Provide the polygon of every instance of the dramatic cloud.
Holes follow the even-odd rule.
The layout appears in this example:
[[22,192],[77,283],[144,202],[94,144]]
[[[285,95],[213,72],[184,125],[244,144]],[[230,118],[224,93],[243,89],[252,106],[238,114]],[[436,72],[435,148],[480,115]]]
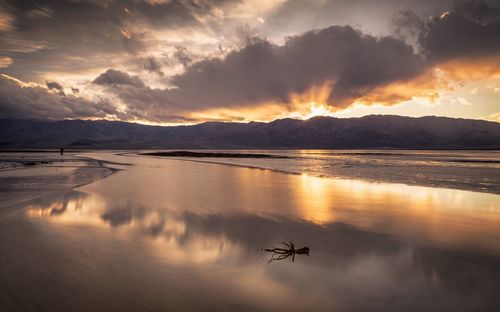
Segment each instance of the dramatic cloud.
[[[322,30],[308,32],[302,35],[289,38],[284,46],[276,46],[264,40],[257,40],[247,47],[231,53],[225,59],[211,59],[202,61],[189,66],[184,73],[173,77],[171,81],[175,88],[167,90],[150,89],[150,88],[120,90],[119,95],[130,108],[140,107],[151,114],[162,109],[166,111],[189,112],[221,107],[226,108],[238,108],[272,102],[286,105],[292,102],[292,98],[313,88],[326,84],[330,86],[324,100],[329,104],[336,107],[346,107],[358,98],[367,95],[370,91],[397,83],[406,83],[426,73],[426,65],[421,57],[413,53],[413,49],[402,41],[389,37],[379,38],[363,34],[348,26],[334,26]],[[401,100],[401,96],[412,96],[407,94],[394,93],[384,94],[380,92],[378,101]],[[101,80],[101,75],[95,80]]]
[[[239,1],[221,0],[198,1],[188,0],[58,1],[54,0],[24,1],[0,0],[0,67],[4,92],[1,96],[0,117],[20,115],[28,110],[19,106],[33,107],[35,116],[50,118],[75,118],[79,116],[161,122],[192,122],[217,119],[224,120],[271,119],[288,116],[308,116],[310,112],[331,113],[357,106],[386,106],[414,100],[435,101],[445,92],[454,92],[457,83],[489,79],[488,83],[497,86],[500,75],[500,2],[492,0],[452,0],[432,1],[410,0],[278,0],[272,1],[244,0]],[[488,116],[497,112],[487,104],[487,109],[478,116]],[[491,99],[482,99],[483,103],[492,103]],[[24,84],[15,79],[33,82]]]
[[[197,24],[196,19],[187,7],[176,1],[136,1],[132,0],[118,1],[66,1],[43,0],[35,2],[25,1],[7,1],[6,9],[15,22],[17,34],[27,39],[35,39],[39,41],[47,41],[58,45],[58,48],[73,49],[91,46],[93,50],[111,51],[118,48],[122,48],[125,43],[133,38],[135,31],[139,26],[148,25],[152,27],[158,26],[181,26]],[[61,45],[67,43],[66,47]]]
[[100,85],[128,85],[138,87],[144,87],[144,83],[137,77],[130,76],[129,74],[124,72],[112,69],[108,69],[105,73],[103,73],[96,78],[93,83]]
[[453,10],[447,11],[438,17],[434,17],[420,27],[423,27],[419,39],[419,43],[427,57],[434,62],[443,62],[455,59],[466,58],[476,59],[496,55],[500,55],[500,8],[493,6],[481,1],[467,1],[469,2],[457,3]]
[[69,95],[65,96],[48,92],[48,89],[32,83],[26,83],[6,75],[0,73],[0,110],[2,118],[30,118],[51,119],[100,117],[119,116],[120,114],[108,101],[100,101],[96,102]]
[[[17,61],[11,74],[21,74],[41,81],[40,77],[34,77],[41,72],[54,71],[60,72],[75,69],[83,70],[95,67],[110,66],[110,62],[119,63],[131,62],[137,57],[143,57],[143,53],[157,49],[167,44],[169,37],[186,28],[198,33],[208,32],[199,20],[204,14],[209,14],[235,2],[218,0],[204,1],[201,6],[198,1],[181,0],[163,1],[133,0],[107,1],[59,1],[53,0],[25,1],[5,0],[0,3],[0,55],[5,54]],[[170,32],[170,36],[165,36],[165,32]]]

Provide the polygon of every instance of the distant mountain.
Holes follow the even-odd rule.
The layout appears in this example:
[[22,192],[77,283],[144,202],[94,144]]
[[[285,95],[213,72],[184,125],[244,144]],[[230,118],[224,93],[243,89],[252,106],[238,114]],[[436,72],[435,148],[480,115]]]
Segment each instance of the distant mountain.
[[359,118],[314,117],[308,120],[282,119],[267,123],[258,122],[236,123],[209,122],[191,126],[173,126],[169,127],[151,126],[115,121],[95,121],[73,120],[53,121],[0,119],[0,149],[37,148],[112,149],[157,149],[203,148],[220,149],[254,148],[273,149],[331,149],[381,148],[414,149],[500,149],[500,123],[477,120],[459,119],[440,117],[426,117],[416,118],[388,115],[372,115]]

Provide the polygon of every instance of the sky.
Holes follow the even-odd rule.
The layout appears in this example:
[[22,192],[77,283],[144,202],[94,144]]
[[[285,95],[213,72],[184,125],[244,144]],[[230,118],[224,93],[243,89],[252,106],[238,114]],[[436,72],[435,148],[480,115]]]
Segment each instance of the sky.
[[308,118],[319,115],[339,117],[358,117],[371,114],[389,114],[419,117],[429,115],[491,120],[500,122],[500,2],[492,0],[243,0],[66,0],[0,0],[0,118],[67,119],[104,119],[163,125],[192,124],[209,121],[269,121],[281,118]]

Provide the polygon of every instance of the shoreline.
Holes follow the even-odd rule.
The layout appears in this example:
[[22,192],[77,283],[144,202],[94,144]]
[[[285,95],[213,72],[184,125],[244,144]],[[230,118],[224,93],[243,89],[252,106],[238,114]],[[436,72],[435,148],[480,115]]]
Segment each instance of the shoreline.
[[[16,212],[16,207],[22,206],[32,201],[39,200],[46,197],[60,195],[100,180],[105,179],[123,169],[114,168],[106,165],[115,163],[100,160],[89,157],[76,155],[72,155],[74,158],[66,162],[72,162],[79,160],[88,164],[81,166],[72,165],[62,166],[57,166],[64,161],[49,162],[31,166],[24,166],[0,170],[0,194],[7,193],[7,204],[0,204],[0,219],[3,219],[9,215]],[[38,185],[30,186],[30,189],[25,190],[26,194],[11,194],[8,188],[16,188],[17,184],[22,184],[24,180],[35,177],[41,176],[42,178]],[[41,186],[47,183],[44,180],[52,178],[60,180],[61,176],[70,180],[65,183],[60,183],[57,188],[43,190]],[[59,171],[66,171],[58,175]],[[117,164],[120,165],[128,165],[126,164]],[[87,171],[82,173],[82,170]]]

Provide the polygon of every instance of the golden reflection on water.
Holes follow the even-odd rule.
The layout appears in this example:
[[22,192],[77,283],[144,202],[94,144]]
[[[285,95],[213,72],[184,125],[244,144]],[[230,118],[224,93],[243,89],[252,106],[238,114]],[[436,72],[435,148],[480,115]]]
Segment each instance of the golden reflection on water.
[[226,254],[239,254],[238,247],[229,239],[223,235],[209,237],[197,234],[189,235],[189,239],[185,239],[187,228],[186,223],[180,218],[172,214],[167,215],[164,211],[139,209],[134,212],[134,208],[128,204],[121,203],[117,205],[108,201],[98,194],[76,192],[68,194],[63,200],[57,199],[44,205],[38,205],[34,204],[27,207],[26,215],[31,218],[45,218],[55,225],[60,224],[68,226],[80,226],[84,225],[105,228],[114,227],[117,233],[128,234],[128,239],[143,233],[152,238],[147,242],[154,252],[158,252],[167,257],[170,263],[211,263],[216,261]]
[[99,225],[103,226],[107,224],[100,216],[106,211],[107,205],[98,194],[88,194],[74,193],[78,196],[72,196],[42,204],[32,204],[27,206],[26,215],[32,218],[49,217],[51,222],[68,224],[73,225]]
[[316,177],[305,174],[300,175],[300,185],[298,188],[298,192],[293,192],[299,204],[299,208],[298,213],[303,219],[317,223],[328,223],[334,221],[335,196],[334,196],[329,188],[333,186],[325,182],[323,178]]
[[[369,309],[387,311],[399,300],[397,307],[413,306],[415,298],[424,298],[424,306],[448,306],[451,301],[461,308],[464,297],[475,305],[492,306],[499,288],[498,263],[478,255],[500,255],[500,207],[498,195],[446,189],[276,173],[272,171],[168,160],[135,158],[135,165],[97,182],[66,194],[34,201],[27,207],[26,215],[38,231],[50,239],[44,240],[51,252],[41,251],[40,255],[53,255],[59,284],[61,273],[60,259],[74,258],[77,264],[68,269],[70,280],[102,294],[111,289],[113,298],[123,298],[134,292],[139,305],[150,305],[152,311],[171,306],[173,310],[199,310],[207,304],[234,310],[241,304],[256,308],[248,310],[309,310],[365,310]],[[261,250],[289,240],[312,249],[310,256],[270,264]],[[197,309],[177,303],[180,298],[197,303]],[[472,262],[466,259],[476,248],[489,253],[476,253]],[[132,285],[130,289],[114,288],[109,285]],[[84,279],[95,270],[100,273]],[[47,263],[40,262],[43,273]],[[229,300],[237,305],[224,306]],[[434,300],[436,292],[442,296]]]
[[215,259],[222,247],[238,249],[231,245],[231,237],[225,236],[206,238],[189,235],[190,241],[181,246],[177,243],[184,238],[189,229],[182,216],[186,211],[200,216],[221,215],[246,215],[270,218],[287,218],[303,220],[324,226],[336,222],[345,223],[360,229],[416,239],[469,245],[500,251],[497,241],[500,237],[500,206],[497,195],[440,188],[410,186],[402,184],[378,183],[357,180],[325,178],[306,175],[292,175],[263,170],[174,161],[166,161],[167,166],[161,170],[153,166],[133,167],[84,188],[89,193],[73,198],[66,198],[42,207],[30,206],[27,213],[31,217],[50,217],[51,222],[62,223],[120,227],[121,231],[150,232],[163,239],[163,244],[181,259],[187,254],[194,255],[191,259]]
[[298,214],[304,219],[317,223],[324,224],[336,221],[355,225],[360,228],[390,233],[404,236],[408,235],[416,238],[457,243],[467,243],[500,250],[496,241],[500,236],[500,204],[498,195],[438,188],[410,186],[402,184],[377,183],[345,179],[328,179],[302,174],[300,178],[300,182],[295,195],[298,202]]

